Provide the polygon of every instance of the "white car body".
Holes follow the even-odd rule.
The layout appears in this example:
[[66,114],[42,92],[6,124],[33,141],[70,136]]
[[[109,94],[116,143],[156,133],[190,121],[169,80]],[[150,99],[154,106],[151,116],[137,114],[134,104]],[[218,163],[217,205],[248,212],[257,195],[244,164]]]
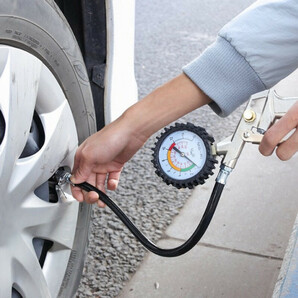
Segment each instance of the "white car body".
[[106,3],[107,25],[107,57],[105,77],[105,122],[107,124],[119,117],[126,109],[137,101],[137,86],[134,71],[134,40],[135,4],[134,0],[121,1],[117,0],[107,0]]

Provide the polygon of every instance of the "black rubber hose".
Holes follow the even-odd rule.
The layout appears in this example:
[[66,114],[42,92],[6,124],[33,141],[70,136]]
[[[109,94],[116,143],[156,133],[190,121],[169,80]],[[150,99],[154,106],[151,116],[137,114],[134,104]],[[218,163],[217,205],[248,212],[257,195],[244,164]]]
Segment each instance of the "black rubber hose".
[[179,256],[187,252],[195,246],[199,241],[204,234],[207,229],[216,209],[218,203],[225,184],[216,182],[213,189],[211,196],[202,218],[198,226],[195,231],[187,241],[181,245],[175,248],[167,249],[159,248],[141,233],[138,229],[115,203],[104,193],[89,183],[85,182],[80,184],[75,184],[75,186],[79,187],[87,192],[94,191],[98,193],[100,197],[100,200],[104,202],[119,218],[127,227],[138,240],[150,251],[158,255],[166,257],[174,257]]

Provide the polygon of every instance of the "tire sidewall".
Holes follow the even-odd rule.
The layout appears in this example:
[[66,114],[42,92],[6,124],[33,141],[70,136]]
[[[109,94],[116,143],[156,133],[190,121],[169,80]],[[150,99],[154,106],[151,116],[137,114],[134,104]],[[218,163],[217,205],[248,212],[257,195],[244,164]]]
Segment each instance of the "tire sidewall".
[[25,50],[36,56],[43,61],[44,64],[48,66],[57,79],[63,90],[69,102],[76,124],[80,143],[90,135],[96,131],[95,116],[91,90],[81,53],[73,34],[65,19],[61,15],[56,5],[52,6],[47,2],[40,0],[30,0],[30,4],[21,0],[2,0],[0,4],[0,43],[17,47]]

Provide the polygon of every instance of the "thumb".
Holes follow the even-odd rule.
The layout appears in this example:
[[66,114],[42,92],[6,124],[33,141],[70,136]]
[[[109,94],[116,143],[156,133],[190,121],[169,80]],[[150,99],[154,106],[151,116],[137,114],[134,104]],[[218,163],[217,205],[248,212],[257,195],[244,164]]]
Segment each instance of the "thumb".
[[92,171],[92,163],[89,163],[88,160],[83,159],[76,155],[75,157],[71,180],[72,183],[77,184],[87,181]]
[[70,179],[72,183],[77,184],[82,183],[88,180],[89,175],[90,177],[91,171],[92,170],[83,170],[80,168],[75,169],[77,170],[73,170],[73,173]]

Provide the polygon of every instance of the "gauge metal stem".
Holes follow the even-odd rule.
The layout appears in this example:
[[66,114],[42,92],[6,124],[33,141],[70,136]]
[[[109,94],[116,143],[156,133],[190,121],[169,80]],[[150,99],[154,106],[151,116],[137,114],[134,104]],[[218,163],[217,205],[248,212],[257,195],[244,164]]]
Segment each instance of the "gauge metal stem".
[[222,165],[220,170],[216,179],[216,183],[217,182],[221,184],[225,185],[229,175],[232,171],[233,169],[227,166],[223,165]]

